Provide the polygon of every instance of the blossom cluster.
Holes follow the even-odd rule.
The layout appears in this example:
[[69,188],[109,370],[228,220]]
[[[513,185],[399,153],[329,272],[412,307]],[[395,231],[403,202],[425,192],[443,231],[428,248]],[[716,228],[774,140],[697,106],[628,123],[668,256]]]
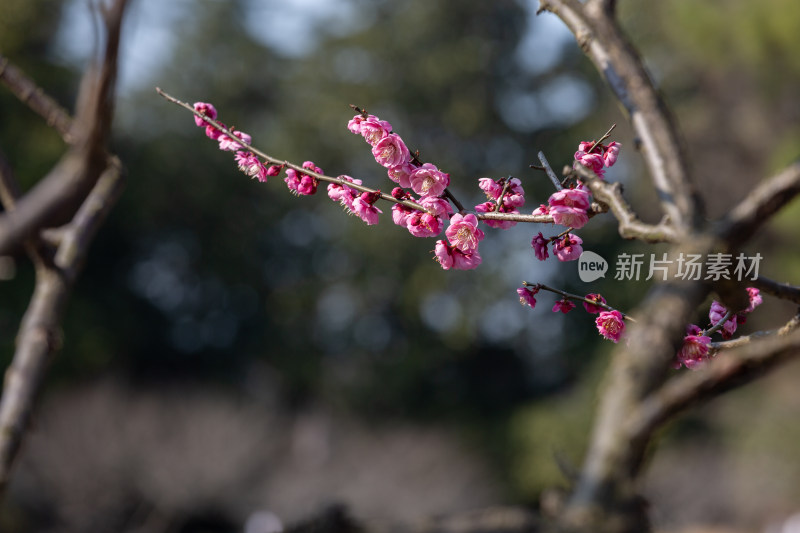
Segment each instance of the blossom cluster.
[[[552,217],[555,224],[569,227],[568,233],[546,238],[540,231],[532,240],[531,245],[534,249],[536,258],[543,261],[549,257],[548,245],[552,243],[554,255],[561,261],[577,260],[582,252],[582,238],[569,232],[581,228],[588,223],[591,206],[591,196],[586,185],[579,181],[573,188],[561,189],[550,196],[547,204],[542,204],[533,211],[532,215],[548,215]],[[578,144],[580,149],[574,154],[575,161],[591,168],[601,179],[607,167],[611,167],[617,160],[621,144],[612,141],[607,145],[585,141]]]
[[711,357],[711,344],[712,340],[710,336],[714,331],[719,331],[723,339],[731,339],[738,326],[746,322],[747,315],[764,301],[758,288],[748,287],[749,304],[747,308],[738,312],[729,314],[728,309],[716,300],[712,301],[709,312],[709,327],[706,331],[694,324],[688,325],[681,349],[678,352],[672,367],[677,369],[682,366],[694,370],[702,367]]
[[[582,300],[583,307],[588,313],[598,315],[595,320],[595,324],[599,333],[605,338],[617,343],[624,333],[625,329],[624,315],[618,311],[609,307],[604,297],[599,294],[593,293],[581,298],[575,296],[565,295],[553,305],[552,311],[566,313],[577,307],[570,298]],[[517,288],[520,304],[534,308],[537,302],[535,297],[541,289],[541,285],[527,285]]]
[[[484,177],[479,179],[479,187],[486,195],[487,201],[475,206],[475,211],[479,213],[489,213],[494,212],[512,214],[519,214],[519,208],[523,206],[525,201],[523,188],[519,179],[510,177],[496,180]],[[486,220],[485,223],[492,228],[506,229],[514,226],[518,223],[514,221],[498,220]]]
[[[393,132],[391,124],[375,116],[362,113],[354,116],[348,123],[348,130],[363,137],[368,144],[377,163],[386,168],[388,177],[399,186],[392,189],[392,197],[399,201],[408,201],[416,203],[423,207],[424,211],[410,207],[406,204],[396,203],[392,208],[392,219],[395,224],[404,227],[415,237],[433,237],[439,235],[447,224],[446,239],[437,241],[434,250],[435,258],[444,269],[475,269],[482,261],[477,245],[484,237],[484,233],[478,226],[478,218],[472,214],[453,214],[453,209],[445,196],[450,180],[450,176],[431,163],[421,163],[414,157],[401,137]],[[508,201],[519,203],[523,192],[520,186],[513,191],[518,197]],[[370,220],[377,222],[377,213]]]

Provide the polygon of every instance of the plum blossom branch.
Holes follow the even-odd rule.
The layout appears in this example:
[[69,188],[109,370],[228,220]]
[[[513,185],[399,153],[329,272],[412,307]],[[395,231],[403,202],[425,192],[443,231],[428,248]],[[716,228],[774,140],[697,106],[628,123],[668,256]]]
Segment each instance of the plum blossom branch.
[[695,187],[689,175],[687,162],[677,129],[666,105],[651,81],[638,54],[625,38],[614,17],[613,2],[593,2],[585,6],[574,0],[540,0],[540,12],[545,10],[557,14],[572,32],[581,48],[607,82],[628,113],[632,125],[639,139],[645,161],[658,194],[663,210],[677,233],[685,234],[700,223],[701,206]]
[[427,212],[426,208],[415,202],[407,200],[398,200],[390,195],[362,185],[343,180],[339,177],[332,177],[315,171],[292,162],[271,156],[256,148],[241,139],[225,126],[219,122],[199,112],[192,106],[170,95],[157,87],[156,92],[167,100],[188,110],[207,123],[217,128],[244,149],[257,155],[272,164],[292,169],[311,176],[321,181],[342,185],[365,193],[379,193],[381,199],[417,210]]
[[608,311],[619,311],[623,318],[631,322],[637,322],[634,318],[614,308],[603,301],[592,299],[582,296],[570,293],[559,289],[553,288],[541,283],[533,283],[526,281],[522,281],[523,286],[530,287],[551,292],[559,295],[566,299],[582,302],[593,306],[600,307]]
[[756,332],[730,340],[710,343],[710,348],[715,351],[723,351],[742,346],[763,338],[774,336],[783,336],[800,327],[800,314],[798,314],[777,330],[761,331]]

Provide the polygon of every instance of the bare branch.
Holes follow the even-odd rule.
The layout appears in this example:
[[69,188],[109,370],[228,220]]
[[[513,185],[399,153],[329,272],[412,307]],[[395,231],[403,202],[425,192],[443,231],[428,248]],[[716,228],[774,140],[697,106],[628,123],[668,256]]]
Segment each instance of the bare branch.
[[107,40],[103,63],[98,72],[91,67],[84,77],[80,93],[77,117],[69,131],[74,140],[72,145],[56,166],[27,194],[17,202],[17,210],[0,216],[0,256],[19,246],[40,229],[70,220],[109,162],[106,147],[113,115],[113,101],[117,67],[117,57],[121,26],[121,19],[127,1],[117,0],[107,14]]
[[[715,351],[723,351],[738,347],[752,342],[758,339],[777,335],[778,336],[784,336],[800,326],[800,315],[797,315],[783,326],[777,330],[755,332],[749,335],[739,337],[731,340],[711,343],[711,349]],[[710,333],[706,331],[706,336]]]
[[573,0],[540,0],[540,10],[548,10],[560,17],[572,32],[581,47],[607,82],[627,111],[634,130],[641,143],[644,158],[655,186],[664,211],[679,233],[685,234],[699,225],[701,216],[701,205],[694,185],[689,175],[686,157],[675,125],[666,105],[653,85],[636,51],[626,40],[613,15],[615,2],[596,0],[583,5]]
[[66,143],[70,144],[75,141],[74,136],[70,133],[73,121],[68,112],[49,96],[18,68],[9,62],[8,58],[0,54],[0,79],[20,101],[28,105],[30,109],[44,118],[46,122],[60,134]]
[[748,239],[779,210],[800,194],[800,162],[796,162],[758,186],[721,221],[718,233],[723,240],[733,246]]
[[622,196],[622,186],[618,183],[609,183],[598,178],[594,172],[580,164],[576,164],[574,170],[580,178],[590,189],[596,201],[601,202],[608,205],[619,224],[619,232],[622,237],[628,239],[638,239],[649,243],[662,242],[677,242],[680,237],[673,226],[663,221],[657,225],[645,224],[638,219]]
[[747,286],[752,286],[757,288],[763,292],[770,294],[780,299],[788,300],[800,305],[800,287],[778,282],[759,275],[756,280],[749,280],[746,282]]
[[695,372],[688,372],[674,378],[642,402],[630,417],[628,424],[628,434],[630,439],[637,442],[647,439],[653,431],[665,421],[693,404],[712,398],[726,391],[750,382],[789,358],[800,354],[800,316],[796,316],[773,336],[740,344],[717,357],[704,368]]

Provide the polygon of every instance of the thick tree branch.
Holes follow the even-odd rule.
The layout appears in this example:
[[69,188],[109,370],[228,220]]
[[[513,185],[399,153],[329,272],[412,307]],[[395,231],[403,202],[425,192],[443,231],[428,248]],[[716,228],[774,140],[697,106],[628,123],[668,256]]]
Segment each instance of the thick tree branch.
[[795,316],[792,320],[770,337],[738,343],[715,358],[704,368],[695,372],[686,372],[672,379],[642,402],[632,414],[628,423],[628,435],[632,442],[646,442],[652,433],[667,420],[694,404],[717,396],[726,391],[750,382],[789,358],[800,355],[800,316]]
[[[103,65],[98,73],[92,69],[85,75],[77,119],[69,133],[74,136],[74,143],[65,156],[39,185],[27,195],[17,199],[19,192],[8,168],[0,166],[0,189],[7,211],[0,219],[0,254],[24,242],[36,266],[36,281],[34,292],[16,338],[16,350],[11,364],[6,372],[0,405],[0,493],[5,488],[33,408],[34,400],[43,380],[50,358],[61,346],[60,324],[70,291],[85,260],[92,238],[114,204],[121,190],[122,182],[119,160],[107,154],[106,147],[113,114],[113,100],[119,33],[126,0],[118,0],[103,12],[108,36]],[[38,233],[50,222],[57,219],[50,216],[53,211],[67,208],[72,202],[77,202],[75,209],[67,209],[71,223],[63,229],[54,258],[50,252],[44,258],[34,246],[39,242]]]
[[770,294],[780,299],[788,300],[800,305],[800,287],[778,282],[759,275],[756,280],[748,280],[745,285],[755,287],[766,293]]
[[0,256],[20,246],[25,240],[43,228],[61,224],[71,218],[109,163],[106,148],[113,112],[113,101],[117,67],[117,59],[122,17],[127,1],[119,0],[105,14],[107,37],[104,59],[99,71],[90,68],[84,77],[79,97],[78,114],[68,134],[74,139],[72,145],[56,166],[27,194],[18,201],[16,211],[0,215]]
[[595,200],[608,206],[618,222],[620,235],[626,239],[638,239],[649,243],[664,242],[675,242],[679,240],[680,236],[673,226],[663,221],[656,225],[646,224],[638,219],[622,196],[622,186],[618,183],[609,183],[600,179],[588,168],[580,164],[576,164],[574,171],[581,180],[590,188]]
[[614,17],[614,2],[604,1],[589,1],[585,6],[574,0],[540,0],[540,10],[550,11],[560,17],[572,32],[581,47],[607,82],[628,113],[635,132],[641,144],[644,158],[655,186],[664,211],[679,233],[686,234],[701,223],[701,204],[693,183],[689,175],[686,157],[671,115],[648,75],[639,56],[625,38]]
[[800,162],[796,162],[758,186],[723,219],[717,231],[721,239],[733,246],[748,239],[779,210],[800,194]]

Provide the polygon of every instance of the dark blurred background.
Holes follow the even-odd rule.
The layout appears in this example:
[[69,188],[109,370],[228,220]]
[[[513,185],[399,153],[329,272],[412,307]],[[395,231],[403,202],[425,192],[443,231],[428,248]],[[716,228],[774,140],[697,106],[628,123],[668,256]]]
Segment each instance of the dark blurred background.
[[[389,121],[413,151],[450,173],[453,193],[467,206],[480,202],[477,177],[518,176],[527,192],[526,213],[547,199],[552,187],[544,175],[528,168],[542,149],[556,169],[570,163],[579,141],[595,139],[617,122],[614,138],[623,143],[622,159],[606,176],[625,184],[627,195],[645,221],[661,218],[621,109],[554,15],[535,16],[537,2],[506,0],[484,2],[403,0],[173,1],[132,0],[125,26],[114,147],[127,169],[128,187],[94,245],[64,321],[64,348],[53,363],[39,410],[0,516],[3,531],[259,531],[256,519],[273,516],[288,524],[332,503],[344,503],[357,517],[402,520],[502,503],[536,505],[543,489],[569,483],[557,464],[579,467],[610,342],[599,339],[591,317],[578,308],[567,316],[549,311],[556,298],[542,293],[535,311],[520,306],[514,289],[525,279],[580,293],[602,292],[613,306],[631,311],[649,284],[606,279],[584,285],[572,264],[536,261],[529,244],[532,234],[559,230],[522,225],[507,231],[488,229],[477,271],[444,272],[432,258],[433,239],[416,239],[392,224],[388,205],[377,228],[347,216],[324,195],[293,198],[278,177],[263,185],[239,173],[231,156],[206,139],[187,112],[158,97],[155,85],[186,101],[215,103],[222,121],[252,135],[254,145],[272,155],[298,162],[311,159],[329,175],[349,174],[388,191],[391,185],[362,140],[346,131],[352,102]],[[790,0],[697,2],[670,0],[646,5],[622,0],[621,19],[683,125],[693,166],[711,217],[720,216],[762,179],[800,154],[800,5]],[[667,430],[645,486],[657,525],[668,530],[697,522],[754,530],[800,511],[800,397],[795,386],[800,370],[796,364],[683,418]],[[86,1],[4,0],[0,6],[0,50],[64,105],[72,102],[98,33]],[[0,93],[0,146],[27,189],[62,155],[63,145],[39,118],[3,89]],[[799,283],[797,234],[800,206],[793,204],[744,249],[763,254],[762,274]],[[32,288],[32,267],[21,254],[0,283],[0,360],[8,365],[17,328]],[[613,261],[618,253],[662,251],[620,239],[607,215],[579,231],[585,247]],[[793,314],[793,307],[768,299],[744,331],[777,327]],[[698,311],[698,324],[707,322],[707,306]]]

